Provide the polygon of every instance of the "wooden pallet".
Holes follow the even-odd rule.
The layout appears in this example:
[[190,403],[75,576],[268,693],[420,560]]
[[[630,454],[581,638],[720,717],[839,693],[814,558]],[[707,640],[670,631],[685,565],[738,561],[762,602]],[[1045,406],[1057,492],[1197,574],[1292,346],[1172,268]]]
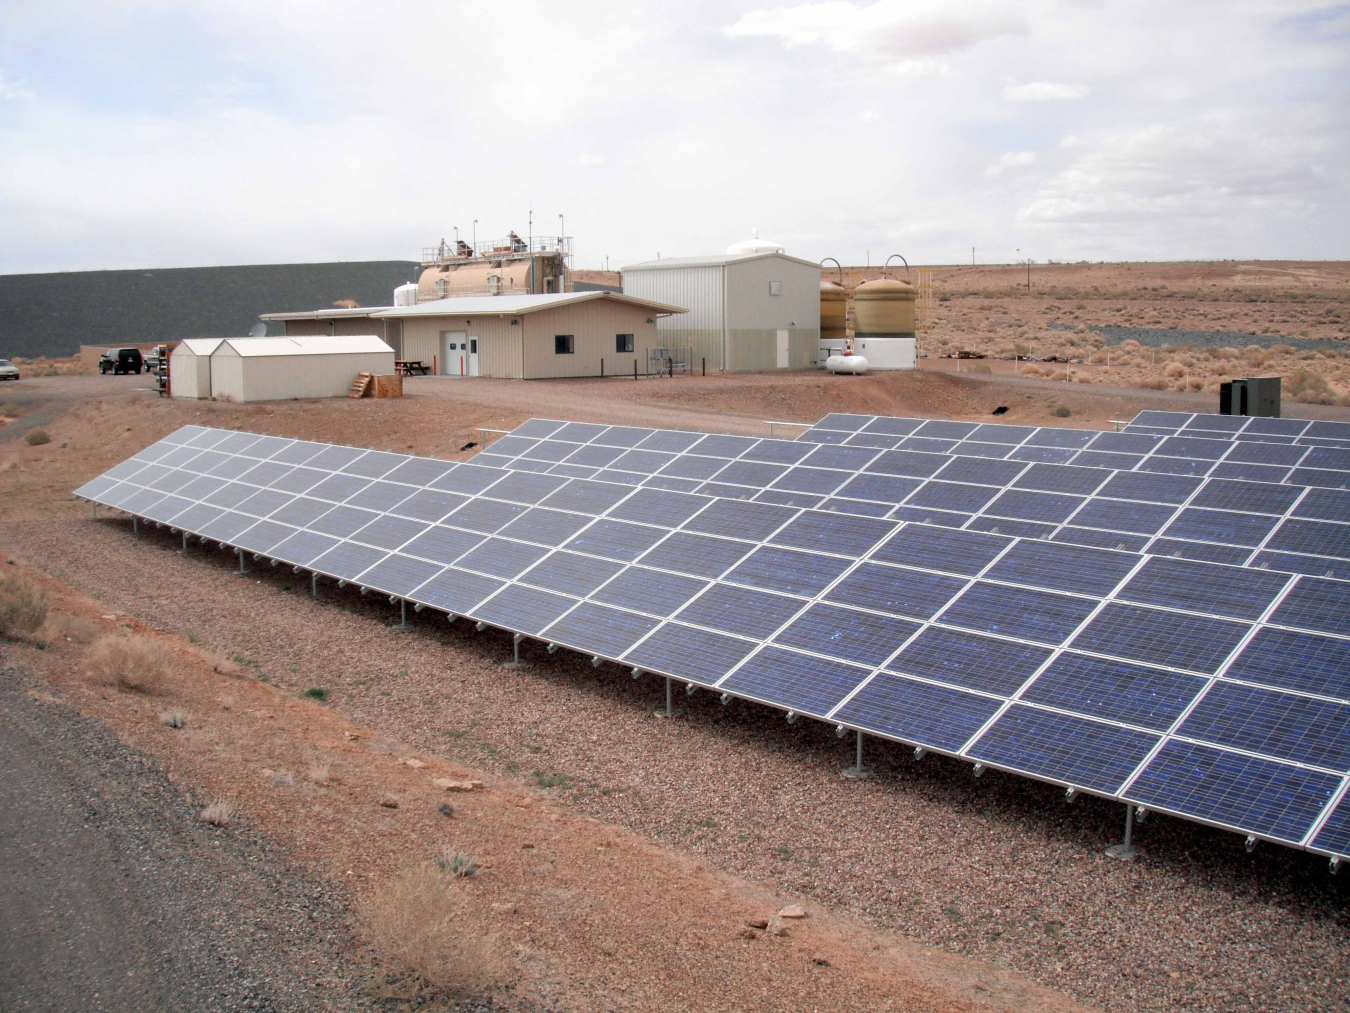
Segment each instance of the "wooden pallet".
[[369,396],[373,383],[373,375],[368,372],[360,372],[353,381],[347,397],[356,398],[361,398]]

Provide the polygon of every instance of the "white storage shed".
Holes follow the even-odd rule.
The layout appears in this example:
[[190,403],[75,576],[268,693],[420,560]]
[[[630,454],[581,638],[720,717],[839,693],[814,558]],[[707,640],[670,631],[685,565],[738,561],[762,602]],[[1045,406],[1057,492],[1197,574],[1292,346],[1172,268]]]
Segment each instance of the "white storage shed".
[[211,356],[225,338],[193,338],[181,340],[171,352],[169,362],[170,390],[174,398],[205,399],[212,397],[211,374]]
[[239,402],[342,396],[346,394],[358,373],[391,374],[395,372],[394,351],[384,341],[373,335],[332,336],[224,339],[211,356],[212,396]]
[[657,335],[662,345],[691,348],[696,367],[705,358],[709,370],[737,371],[811,368],[816,361],[820,331],[820,270],[818,264],[786,255],[772,243],[757,242],[734,245],[725,255],[657,260],[623,267],[623,294],[689,308],[685,314],[657,319]]

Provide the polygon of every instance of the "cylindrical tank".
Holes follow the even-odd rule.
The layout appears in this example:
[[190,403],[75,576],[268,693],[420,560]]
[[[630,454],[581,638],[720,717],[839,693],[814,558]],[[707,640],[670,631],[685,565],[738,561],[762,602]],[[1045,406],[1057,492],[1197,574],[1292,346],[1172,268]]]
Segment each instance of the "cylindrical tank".
[[866,358],[859,355],[846,353],[831,355],[826,362],[826,369],[832,373],[851,374],[863,374],[867,372],[869,364]]
[[393,305],[397,307],[402,306],[413,306],[417,304],[418,291],[419,287],[417,283],[408,283],[395,288]]
[[[887,277],[890,259],[906,259],[895,253],[887,259],[882,278],[859,285],[854,292],[856,337],[915,337],[915,305],[918,292],[911,284]],[[907,275],[909,265],[905,262]]]
[[[820,286],[820,340],[842,340],[846,337],[847,317],[847,292],[843,285],[842,267],[839,267],[840,283],[822,279]],[[822,267],[825,262],[835,258],[827,258],[821,261]]]

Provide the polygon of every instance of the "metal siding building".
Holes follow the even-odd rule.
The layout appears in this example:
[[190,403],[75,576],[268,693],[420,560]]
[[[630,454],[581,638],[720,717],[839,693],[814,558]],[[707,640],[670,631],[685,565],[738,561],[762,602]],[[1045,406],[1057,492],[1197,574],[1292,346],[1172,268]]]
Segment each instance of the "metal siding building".
[[340,308],[284,313],[268,313],[260,315],[260,320],[282,323],[286,337],[335,336],[359,336],[374,335],[380,338],[394,350],[397,358],[401,358],[402,335],[401,321],[397,319],[374,320],[372,316],[381,310],[391,307]]
[[756,253],[660,260],[631,265],[623,269],[624,294],[690,307],[685,317],[658,319],[657,330],[662,345],[692,347],[695,365],[705,356],[709,367],[732,371],[811,368],[816,358],[820,331],[819,298],[820,274],[818,265],[779,253]]
[[214,396],[240,402],[343,396],[359,372],[388,375],[394,373],[394,352],[380,339],[372,335],[343,337],[249,338],[223,340],[211,356],[211,379]]

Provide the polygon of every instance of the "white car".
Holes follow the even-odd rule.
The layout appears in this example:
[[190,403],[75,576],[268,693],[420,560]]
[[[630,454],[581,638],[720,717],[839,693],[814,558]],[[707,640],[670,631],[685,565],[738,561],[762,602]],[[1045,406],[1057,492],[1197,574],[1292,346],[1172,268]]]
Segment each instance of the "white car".
[[7,359],[0,359],[0,380],[18,380],[20,377],[20,371]]

